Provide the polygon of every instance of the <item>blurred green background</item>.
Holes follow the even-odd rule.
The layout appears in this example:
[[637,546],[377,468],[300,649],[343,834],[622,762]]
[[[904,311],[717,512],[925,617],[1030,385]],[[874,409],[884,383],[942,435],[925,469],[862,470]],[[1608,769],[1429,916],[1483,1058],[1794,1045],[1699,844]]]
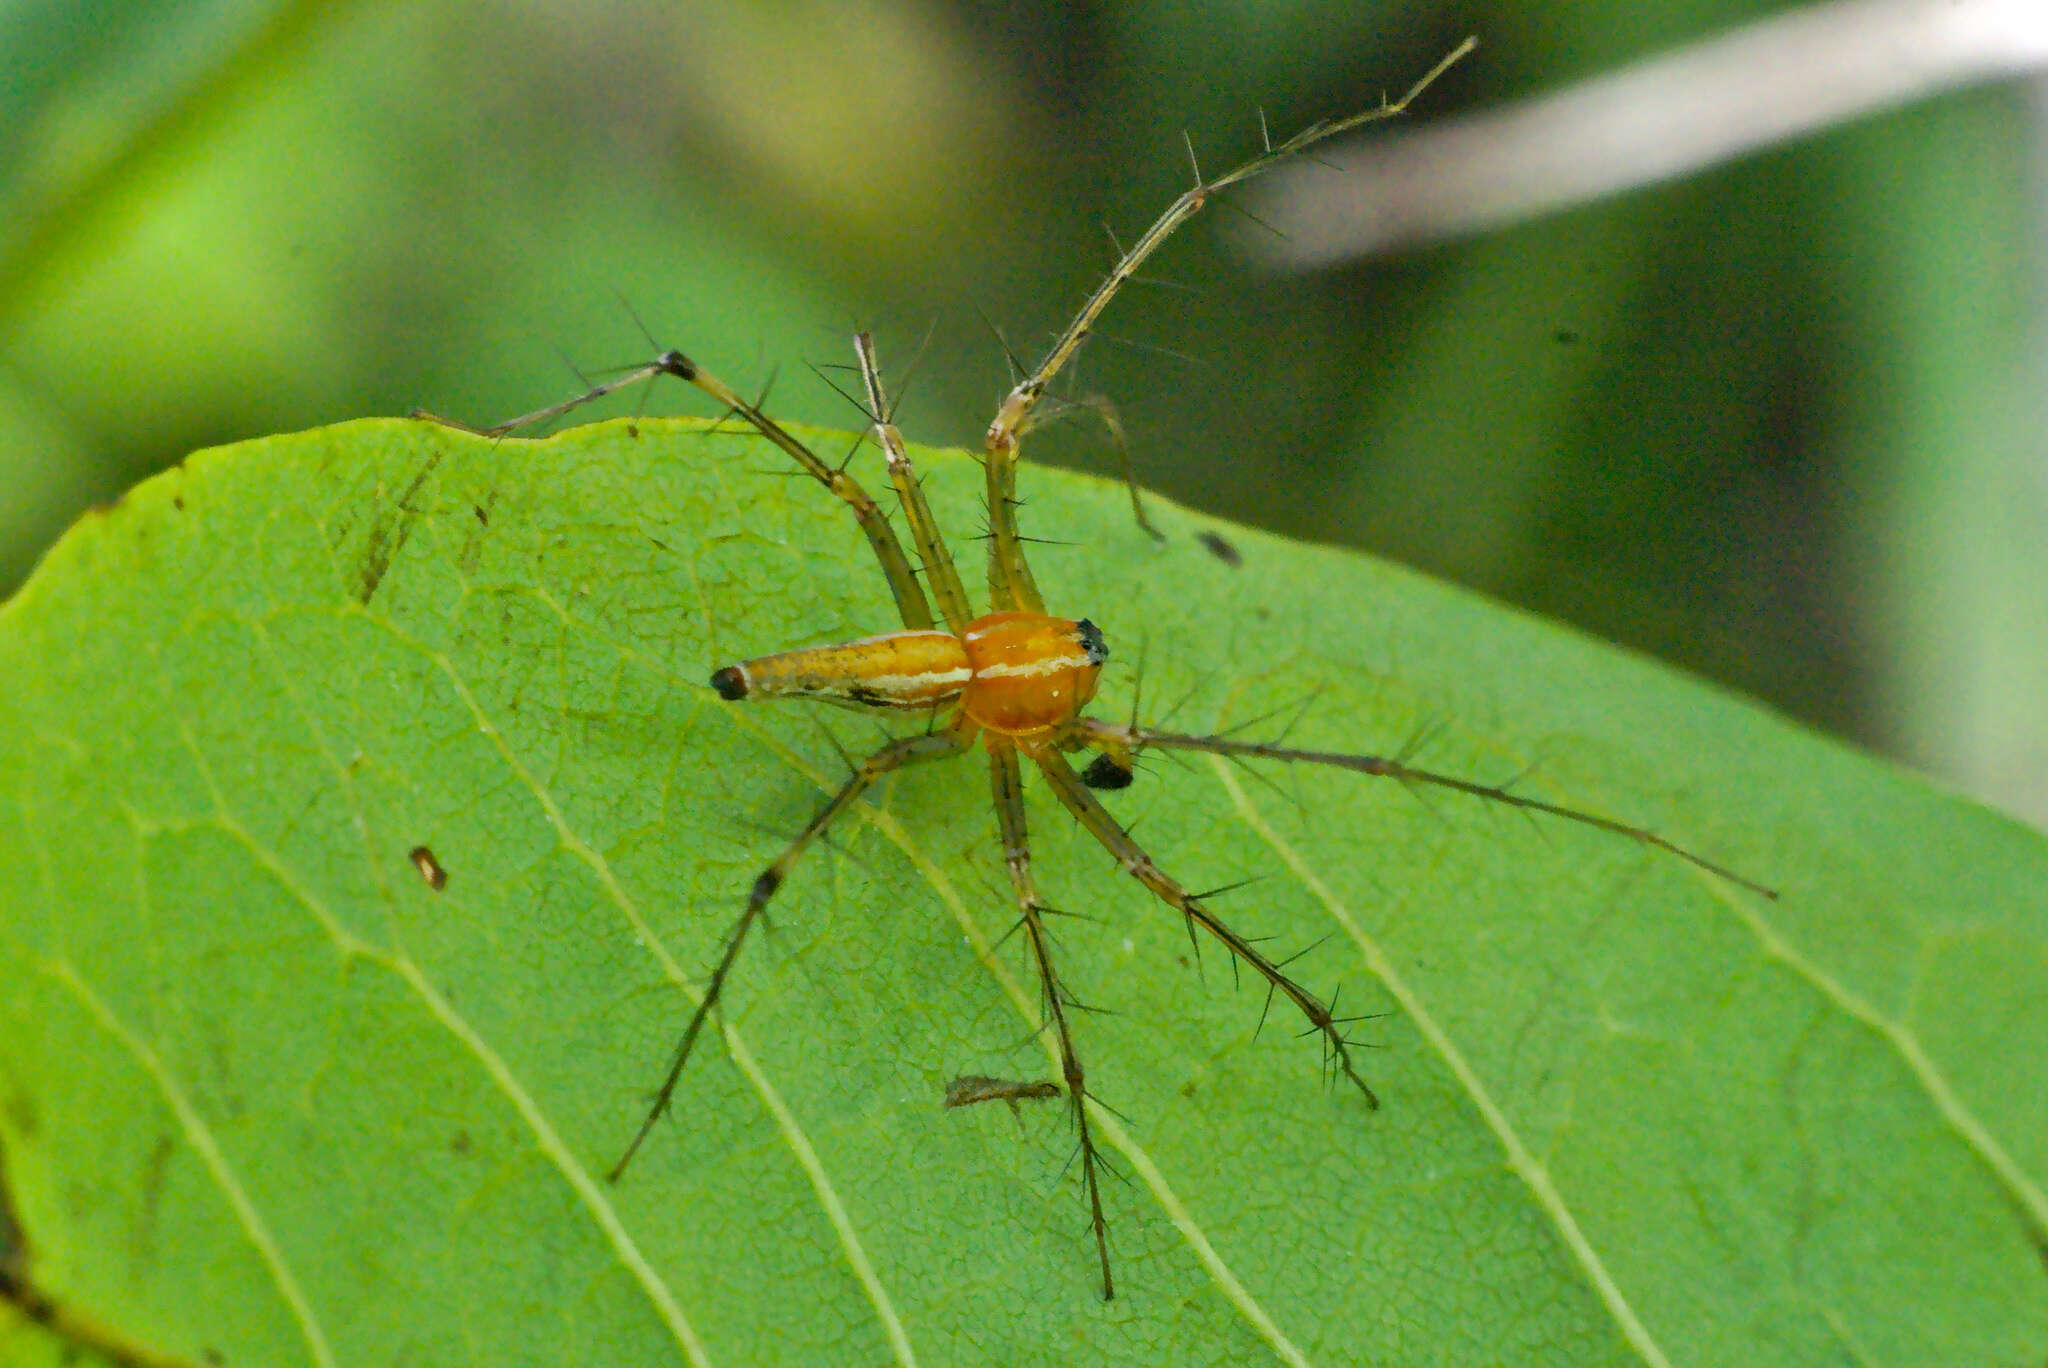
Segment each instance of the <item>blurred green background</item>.
[[[414,406],[489,422],[575,391],[577,375],[648,355],[637,318],[745,391],[770,382],[778,415],[851,428],[859,415],[809,369],[845,361],[850,330],[870,325],[897,374],[918,357],[899,419],[914,440],[973,445],[1008,379],[998,333],[1033,358],[1112,258],[1105,225],[1128,241],[1188,180],[1183,130],[1212,172],[1255,150],[1260,108],[1280,133],[1397,91],[1468,32],[1484,46],[1424,99],[1421,120],[1543,92],[1772,12],[1762,3],[1172,3],[995,5],[606,3],[166,4],[30,0],[0,11],[0,591],[11,590],[77,512],[200,446]],[[1672,660],[2048,823],[2048,442],[2043,436],[2041,102],[2007,86],[1912,105],[1695,177],[1480,238],[1310,277],[1266,275],[1242,249],[1259,227],[1224,209],[1200,217],[1111,312],[1069,391],[1116,400],[1144,483],[1198,506],[1305,538],[1367,547]],[[1034,459],[1113,469],[1099,427],[1077,420],[1033,438]],[[706,411],[682,387],[619,407]]]

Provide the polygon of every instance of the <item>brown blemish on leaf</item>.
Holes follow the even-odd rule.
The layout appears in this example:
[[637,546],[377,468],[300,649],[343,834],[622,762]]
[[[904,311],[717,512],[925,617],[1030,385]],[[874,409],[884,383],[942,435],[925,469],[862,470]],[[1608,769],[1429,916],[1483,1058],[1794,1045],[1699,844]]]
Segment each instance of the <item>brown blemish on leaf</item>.
[[410,536],[419,511],[412,503],[418,491],[439,464],[442,455],[437,451],[428,457],[398,500],[395,518],[378,518],[371,528],[361,563],[357,596],[360,602],[368,604],[376,593],[395,558]]
[[415,847],[409,852],[408,857],[428,887],[437,893],[445,889],[448,878],[447,873],[432,850],[423,844]]

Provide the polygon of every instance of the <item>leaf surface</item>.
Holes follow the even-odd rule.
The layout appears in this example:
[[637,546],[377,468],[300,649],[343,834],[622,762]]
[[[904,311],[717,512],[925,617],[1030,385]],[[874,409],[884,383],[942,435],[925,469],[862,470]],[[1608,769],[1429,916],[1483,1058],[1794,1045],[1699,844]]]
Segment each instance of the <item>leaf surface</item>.
[[[738,972],[723,1033],[687,1073],[675,1110],[620,1185],[606,1184],[749,884],[881,728],[864,716],[719,701],[703,681],[732,659],[891,628],[882,580],[845,511],[758,441],[693,422],[617,423],[499,444],[413,422],[369,421],[203,453],[73,530],[0,617],[0,977],[0,1151],[26,1279],[122,1343],[190,1363],[2007,1363],[2048,1352],[2048,846],[2037,834],[1667,671],[1394,568],[1159,507],[1163,547],[1133,528],[1121,489],[1039,468],[1023,472],[1035,567],[1054,609],[1097,620],[1116,654],[1098,709],[1123,716],[1141,676],[1145,715],[1173,726],[1383,753],[1641,823],[1783,890],[1774,904],[1624,839],[1346,773],[1155,757],[1112,806],[1166,868],[1197,889],[1252,879],[1217,906],[1364,1021],[1381,1112],[1318,1079],[1316,1044],[1178,924],[1037,790],[1032,835],[1067,980],[1091,1006],[1077,1030],[1125,1181],[1107,1187],[1119,1298],[1100,1302],[1060,1104],[940,1109],[952,1076],[1051,1077],[978,754],[898,776],[794,873]],[[916,453],[963,565],[979,563],[979,468],[956,453]],[[436,891],[414,861],[424,847],[447,874]],[[1226,537],[1238,567],[1195,539]]]

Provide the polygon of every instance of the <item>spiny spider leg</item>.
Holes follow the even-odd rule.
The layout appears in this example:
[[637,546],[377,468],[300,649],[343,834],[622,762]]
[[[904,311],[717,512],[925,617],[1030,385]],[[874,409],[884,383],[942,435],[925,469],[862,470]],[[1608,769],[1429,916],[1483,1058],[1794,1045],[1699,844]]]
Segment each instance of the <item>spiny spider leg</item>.
[[1106,395],[1092,394],[1069,401],[1074,409],[1092,412],[1101,421],[1115,449],[1124,484],[1130,499],[1134,518],[1138,525],[1153,541],[1163,543],[1166,539],[1149,518],[1145,510],[1140,486],[1135,478],[1127,435],[1116,406]]
[[880,368],[871,335],[864,331],[855,335],[854,343],[875,437],[884,453],[890,477],[924,566],[925,574],[947,628],[956,635],[965,630],[974,615],[949,549],[926,502],[921,484],[891,414],[882,387]]
[[1046,1023],[1054,1029],[1063,1076],[1078,1137],[1084,1186],[1098,1252],[1104,1300],[1113,1299],[1114,1291],[1099,1182],[1099,1161],[1090,1127],[1085,1072],[1076,1054],[1066,1012],[1072,1000],[1061,984],[1053,964],[1044,916],[1046,909],[1037,892],[1031,871],[1021,775],[1014,741],[989,736],[992,794],[1000,825],[1007,867],[1018,899],[1023,927],[1039,973]]
[[[485,436],[500,437],[529,426],[544,423],[625,388],[663,376],[684,380],[711,396],[795,460],[800,467],[850,508],[880,563],[905,628],[932,628],[935,620],[923,590],[883,510],[853,477],[828,463],[727,384],[705,371],[681,351],[669,350],[642,366],[577,396],[484,429],[476,429],[427,413],[418,416]],[[919,542],[929,561],[931,553]]]
[[1159,899],[1226,946],[1238,962],[1252,967],[1270,986],[1293,1003],[1315,1033],[1320,1034],[1338,1069],[1362,1092],[1369,1106],[1377,1110],[1380,1100],[1351,1063],[1351,1044],[1339,1030],[1340,1020],[1329,1007],[1290,976],[1250,940],[1230,927],[1155,863],[1098,800],[1053,744],[1035,746],[1029,752],[1066,808],[1131,875],[1142,883]]
[[879,778],[900,768],[959,754],[972,744],[978,729],[962,717],[945,731],[892,740],[863,761],[809,823],[757,877],[703,993],[679,1041],[662,1084],[639,1129],[606,1177],[616,1183],[668,1108],[703,1026],[716,1007],[745,939],[792,868],[812,842],[834,824]]
[[[1095,787],[1120,787],[1127,783],[1131,760],[1146,747],[1193,751],[1236,758],[1256,758],[1327,766],[1450,790],[1533,813],[1544,814],[1621,836],[1667,853],[1717,877],[1775,901],[1779,892],[1641,826],[1513,792],[1504,785],[1491,785],[1417,767],[1404,760],[1376,755],[1317,751],[1215,736],[1202,736],[1161,731],[1133,724],[1123,725],[1079,717],[1070,729],[1069,740],[1075,747],[1096,747],[1101,755],[1089,772]],[[1097,765],[1102,768],[1104,782],[1094,781]]]
[[1142,265],[1180,226],[1200,211],[1217,192],[1256,175],[1326,139],[1364,125],[1398,116],[1449,68],[1476,47],[1476,40],[1468,38],[1440,61],[1400,98],[1348,117],[1309,126],[1277,146],[1268,145],[1260,155],[1213,179],[1202,179],[1176,199],[1119,259],[1036,367],[1010,391],[987,430],[984,442],[990,532],[990,585],[998,607],[1043,612],[1043,603],[1022,552],[1015,517],[1015,475],[1019,439],[1030,429],[1033,412],[1047,388],[1088,337],[1097,318]]

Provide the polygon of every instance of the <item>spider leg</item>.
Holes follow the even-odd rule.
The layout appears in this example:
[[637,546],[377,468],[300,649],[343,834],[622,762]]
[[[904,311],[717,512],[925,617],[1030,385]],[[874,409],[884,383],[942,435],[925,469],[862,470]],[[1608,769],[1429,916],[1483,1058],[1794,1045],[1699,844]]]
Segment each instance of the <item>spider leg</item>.
[[1779,892],[1644,827],[1515,792],[1504,784],[1487,784],[1413,766],[1404,759],[1377,755],[1316,751],[1216,736],[1188,735],[1082,718],[1073,723],[1062,743],[1079,738],[1079,744],[1100,747],[1104,756],[1114,757],[1110,764],[1128,773],[1130,760],[1145,747],[1194,751],[1236,758],[1254,758],[1321,765],[1460,793],[1529,813],[1542,814],[1620,836],[1671,855],[1721,879],[1775,901]]
[[1141,488],[1135,477],[1127,435],[1116,406],[1108,396],[1097,393],[1066,401],[1066,412],[1091,412],[1102,424],[1115,449],[1122,479],[1131,502],[1134,519],[1140,528],[1154,541],[1162,543],[1167,539],[1151,521],[1144,508]]
[[411,417],[484,437],[501,438],[523,428],[550,421],[578,408],[663,374],[678,374],[666,362],[676,353],[666,353],[648,363],[628,370],[610,380],[595,385],[575,397],[493,425],[479,427],[419,408],[411,410]]
[[1066,1009],[1074,1002],[1059,980],[1052,959],[1044,916],[1047,908],[1038,895],[1031,871],[1020,768],[1014,742],[990,738],[992,792],[1002,835],[1007,867],[1018,899],[1022,924],[1038,970],[1047,1024],[1054,1030],[1065,1085],[1078,1135],[1083,1181],[1099,1258],[1104,1300],[1113,1299],[1114,1293],[1099,1180],[1100,1160],[1091,1134],[1084,1069],[1075,1051]]
[[686,381],[711,396],[785,453],[851,510],[880,564],[905,627],[913,630],[933,627],[934,615],[913,569],[882,508],[852,476],[825,461],[755,405],[679,351],[669,350],[639,367],[572,398],[481,430],[425,413],[417,416],[484,436],[501,437],[528,426],[544,423],[629,386],[668,376]]
[[1376,1110],[1379,1098],[1353,1066],[1350,1042],[1345,1039],[1336,1014],[1257,947],[1255,943],[1226,924],[1199,899],[1162,870],[1096,798],[1054,744],[1033,749],[1031,755],[1066,808],[1132,876],[1145,885],[1158,898],[1227,947],[1239,963],[1249,966],[1267,982],[1270,989],[1289,999],[1306,1020],[1311,1030],[1322,1037],[1331,1060]]
[[888,471],[924,566],[927,581],[947,627],[957,635],[965,631],[973,615],[954,561],[925,499],[923,490],[884,395],[879,365],[870,333],[860,332],[854,340],[874,434],[885,455]]
[[1022,551],[1015,520],[1015,471],[1020,437],[1030,429],[1033,412],[1049,386],[1089,336],[1098,317],[1143,264],[1175,231],[1202,209],[1217,192],[1252,177],[1330,137],[1373,122],[1399,116],[1433,82],[1477,45],[1468,38],[1416,82],[1401,98],[1342,119],[1312,125],[1277,145],[1268,144],[1258,157],[1212,179],[1197,178],[1122,255],[1035,368],[1008,393],[986,433],[984,443],[990,525],[990,583],[1000,607],[1044,611]]
[[900,768],[958,754],[972,744],[978,729],[962,715],[946,730],[891,741],[865,759],[803,829],[757,877],[701,997],[679,1041],[655,1099],[633,1138],[607,1175],[608,1181],[617,1182],[671,1103],[686,1064],[709,1017],[717,1007],[744,941],[799,857],[824,833],[880,778]]

